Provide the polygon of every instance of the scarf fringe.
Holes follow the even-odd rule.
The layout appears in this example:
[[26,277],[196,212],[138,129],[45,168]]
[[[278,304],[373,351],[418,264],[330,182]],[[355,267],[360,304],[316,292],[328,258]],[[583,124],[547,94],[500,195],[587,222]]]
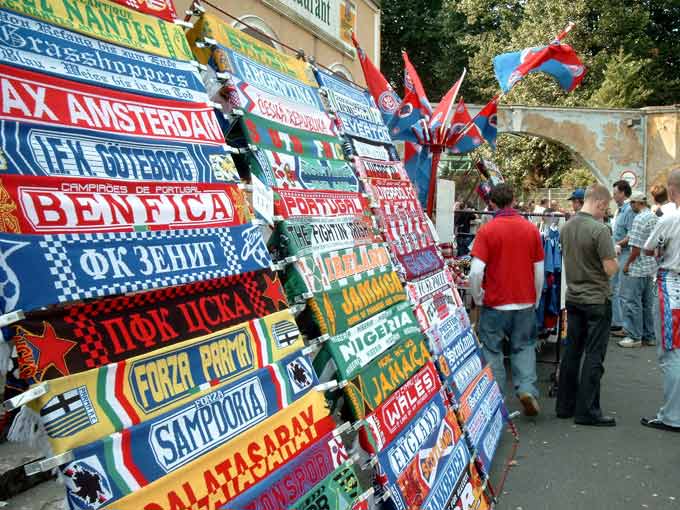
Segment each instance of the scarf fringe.
[[4,340],[1,330],[0,331],[0,375],[6,375],[12,368],[12,362],[11,358],[12,352],[12,344]]
[[7,439],[12,442],[27,442],[30,447],[44,447],[47,442],[47,438],[45,433],[41,426],[39,414],[31,408],[24,406],[20,410],[13,421],[8,432]]

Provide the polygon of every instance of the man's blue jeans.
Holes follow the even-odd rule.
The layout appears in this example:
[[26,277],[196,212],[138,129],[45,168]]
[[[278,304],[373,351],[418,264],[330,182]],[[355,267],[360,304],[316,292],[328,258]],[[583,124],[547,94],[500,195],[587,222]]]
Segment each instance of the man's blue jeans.
[[655,339],[653,308],[657,299],[656,286],[652,276],[646,277],[632,277],[622,273],[620,285],[620,294],[623,313],[623,328],[630,338],[634,340],[645,340],[650,341]]
[[620,294],[621,281],[623,274],[622,269],[629,256],[630,252],[629,249],[625,249],[617,258],[619,269],[614,275],[611,280],[612,292],[612,327],[618,328],[623,327],[623,313],[622,300]]
[[498,382],[500,387],[504,388],[506,375],[503,360],[503,340],[506,336],[510,339],[512,378],[516,395],[525,393],[538,397],[536,369],[536,322],[534,306],[519,310],[503,311],[487,307],[482,307],[480,314],[478,333],[483,346],[483,352],[492,369],[495,378]]

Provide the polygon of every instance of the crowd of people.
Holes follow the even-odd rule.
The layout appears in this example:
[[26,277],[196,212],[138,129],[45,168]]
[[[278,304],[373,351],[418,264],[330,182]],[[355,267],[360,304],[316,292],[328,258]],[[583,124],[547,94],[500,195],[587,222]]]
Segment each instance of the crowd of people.
[[[617,181],[611,189],[599,184],[575,190],[569,198],[572,205],[568,220],[561,228],[562,257],[566,279],[567,340],[559,369],[556,414],[560,419],[572,419],[578,425],[606,427],[616,425],[615,419],[603,414],[600,402],[600,385],[604,370],[604,360],[611,335],[619,338],[617,344],[622,348],[657,346],[659,363],[664,379],[663,403],[655,417],[641,417],[641,425],[667,431],[680,432],[680,209],[680,172],[679,168],[670,173],[667,186],[655,186],[651,191],[651,202],[643,192],[633,192],[628,181]],[[533,310],[539,305],[544,276],[544,253],[538,228],[519,213],[531,206],[534,215],[559,211],[555,203],[542,199],[538,205],[516,206],[511,185],[501,184],[490,189],[489,202],[495,215],[478,230],[471,247],[470,291],[475,302],[481,309],[478,325],[478,333],[486,357],[498,381],[505,381],[503,341],[509,339],[513,388],[526,415],[535,417],[539,412],[536,366],[536,323]],[[617,206],[614,214],[609,214],[612,198]]]

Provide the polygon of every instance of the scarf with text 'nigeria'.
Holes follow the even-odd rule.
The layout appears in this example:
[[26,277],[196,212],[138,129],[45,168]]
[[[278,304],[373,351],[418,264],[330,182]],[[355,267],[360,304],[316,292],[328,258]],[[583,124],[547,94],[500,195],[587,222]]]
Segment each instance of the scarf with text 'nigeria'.
[[196,393],[222,382],[233,381],[305,347],[292,315],[288,309],[204,336],[88,371],[49,381],[46,394],[28,403],[28,407],[37,414],[45,430],[52,450],[56,454],[88,443],[150,419],[195,399]]
[[322,481],[313,488],[298,501],[294,505],[290,506],[290,510],[315,510],[322,508],[329,510],[347,510],[351,508],[357,497],[361,495],[362,489],[354,466],[352,462],[347,462],[337,468]]
[[[231,440],[238,440],[241,434],[282,410],[311,390],[318,382],[308,358],[300,353],[295,353],[278,362],[260,369],[231,383],[222,384],[192,396],[192,400],[177,408],[115,434],[72,450],[73,459],[61,468],[62,475],[74,481],[81,466],[102,466],[107,476],[110,495],[106,501],[107,506],[177,470]],[[67,484],[67,499],[72,510],[97,509],[101,501],[83,501],[79,494],[82,488],[79,484]]]
[[271,260],[258,225],[244,224],[235,227],[165,231],[113,232],[94,234],[68,234],[30,235],[0,234],[0,265],[3,269],[4,280],[0,288],[0,312],[7,313],[18,310],[28,311],[49,305],[169,286],[260,270],[270,266]]

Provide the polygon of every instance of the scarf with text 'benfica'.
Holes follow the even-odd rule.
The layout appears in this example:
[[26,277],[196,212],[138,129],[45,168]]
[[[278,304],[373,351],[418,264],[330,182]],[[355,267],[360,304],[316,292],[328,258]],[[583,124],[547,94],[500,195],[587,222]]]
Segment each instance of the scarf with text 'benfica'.
[[375,358],[396,344],[410,337],[421,336],[419,327],[408,302],[402,301],[354,326],[343,333],[330,337],[324,344],[322,349],[313,360],[316,371],[325,379],[329,380],[334,377],[337,369],[339,379],[348,380],[352,378]]
[[291,405],[227,443],[207,453],[200,458],[116,502],[114,506],[117,510],[131,510],[148,509],[159,510],[194,509],[216,510],[251,487],[270,476],[335,428],[335,422],[328,412],[323,394],[312,390]]
[[343,388],[351,411],[355,419],[363,419],[373,411],[422,367],[426,364],[431,357],[422,337],[408,339],[398,344],[382,355],[375,359],[369,364]]
[[39,416],[54,454],[80,446],[150,419],[194,399],[196,393],[222,382],[233,381],[304,347],[303,342],[291,313],[286,309],[263,318],[244,323],[214,333],[81,373],[49,381],[46,394],[27,404]]
[[219,385],[194,395],[191,401],[175,409],[97,441],[72,450],[73,460],[61,468],[62,474],[73,483],[67,485],[67,500],[73,510],[96,510],[101,501],[89,501],[81,496],[82,486],[76,482],[83,470],[83,466],[102,466],[107,477],[110,495],[106,501],[108,505],[146,486],[232,440],[237,440],[240,435],[285,408],[311,390],[318,382],[309,360],[305,355],[296,352],[275,364],[269,365],[233,382]]
[[69,234],[23,235],[0,233],[0,265],[3,269],[4,280],[0,288],[0,312],[7,313],[20,309],[26,311],[54,304],[152,289],[260,270],[270,266],[271,262],[259,225],[248,224],[233,227],[166,231],[112,232],[93,234]]
[[349,458],[341,438],[332,432],[319,439],[292,460],[276,470],[276,476],[267,477],[225,505],[221,510],[288,510],[288,508]]
[[52,310],[28,312],[25,319],[8,327],[17,352],[19,376],[29,383],[35,383],[99,367],[210,333],[285,309],[287,302],[277,275],[266,269],[261,271],[203,281],[128,295],[111,297],[66,306]]
[[318,484],[293,505],[290,508],[290,510],[316,510],[320,508],[324,508],[328,510],[348,510],[362,491],[354,465],[350,462],[347,462],[328,475],[322,482]]

